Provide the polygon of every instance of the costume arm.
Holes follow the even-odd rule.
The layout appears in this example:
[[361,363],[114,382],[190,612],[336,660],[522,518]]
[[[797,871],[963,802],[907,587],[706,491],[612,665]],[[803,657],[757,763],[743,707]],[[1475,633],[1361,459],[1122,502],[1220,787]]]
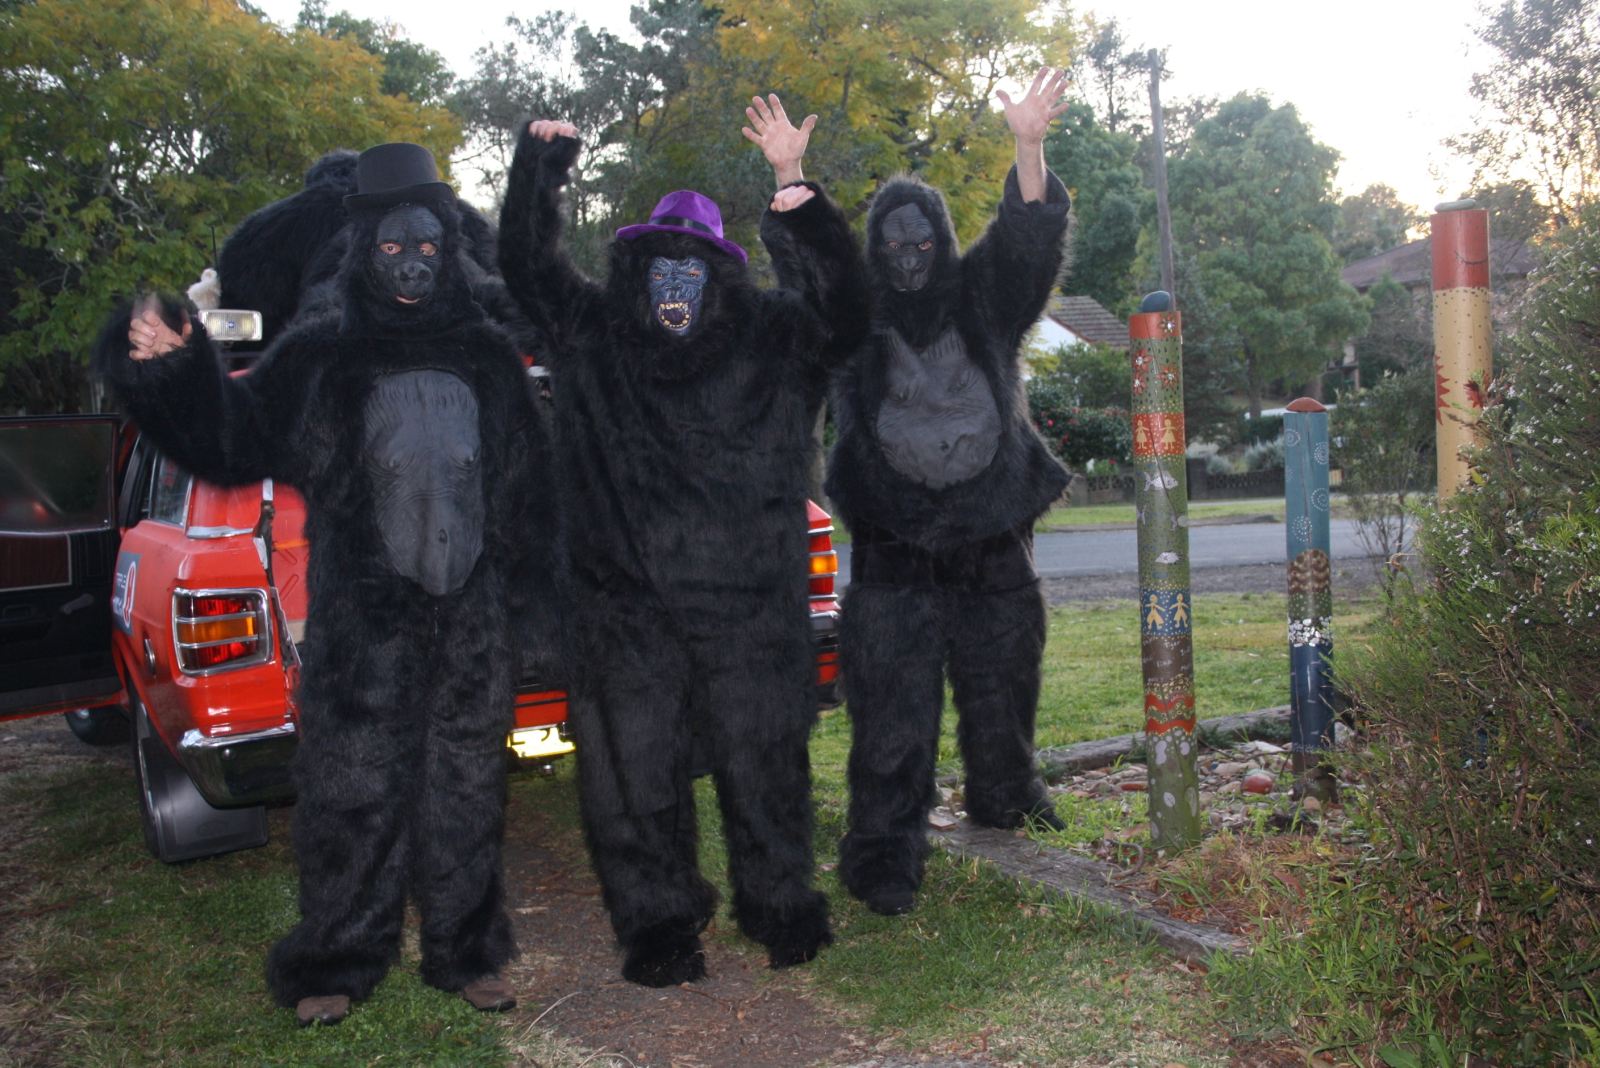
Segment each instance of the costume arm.
[[316,387],[296,371],[295,334],[281,336],[246,376],[229,376],[200,322],[174,301],[161,301],[158,311],[154,304],[113,314],[96,345],[95,365],[133,419],[163,453],[201,479],[221,485],[245,484],[270,477],[295,485],[306,475],[299,448],[305,437],[298,429],[303,401]]
[[1070,201],[1064,185],[1052,172],[1044,170],[1045,194],[1041,202],[1025,202],[1019,188],[1017,168],[1013,167],[1007,176],[1003,198],[994,221],[968,251],[962,264],[966,299],[982,309],[988,329],[1006,338],[1013,352],[1044,309],[1062,267]]
[[[839,364],[864,341],[870,325],[869,289],[863,256],[840,210],[816,184],[807,182],[784,187],[764,214],[760,226],[761,239],[768,250],[780,286],[773,337],[793,337],[808,360],[830,367]],[[799,198],[791,190],[807,189],[811,196],[785,211],[781,205]]]
[[[579,152],[579,140],[562,132],[544,137],[527,127],[522,130],[510,172],[499,228],[499,265],[506,287],[532,324],[559,347],[566,347],[575,329],[599,306],[600,289],[573,266],[561,242],[561,189],[569,181],[569,171]],[[531,124],[548,135],[550,123]]]

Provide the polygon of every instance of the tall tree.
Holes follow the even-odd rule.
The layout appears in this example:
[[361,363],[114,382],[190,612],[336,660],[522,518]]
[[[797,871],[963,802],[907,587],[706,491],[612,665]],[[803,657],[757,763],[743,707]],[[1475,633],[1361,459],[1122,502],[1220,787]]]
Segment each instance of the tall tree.
[[1047,162],[1071,192],[1077,222],[1064,292],[1090,296],[1123,317],[1135,310],[1139,298],[1133,278],[1142,217],[1149,210],[1151,195],[1137,164],[1139,144],[1131,134],[1120,133],[1100,123],[1088,104],[1075,100],[1048,136],[1045,147]]
[[[1338,153],[1314,140],[1291,104],[1275,107],[1264,96],[1240,94],[1195,126],[1182,156],[1171,161],[1170,174],[1175,240],[1189,264],[1188,274],[1212,313],[1208,320],[1197,323],[1217,346],[1210,355],[1232,361],[1234,382],[1245,391],[1250,412],[1259,416],[1266,387],[1275,381],[1298,390],[1326,365],[1336,344],[1366,328],[1367,316],[1362,298],[1339,278],[1340,266],[1330,243],[1337,211],[1330,188]],[[1193,291],[1184,289],[1185,308],[1192,303]]]
[[1538,192],[1530,182],[1521,179],[1502,182],[1492,182],[1474,187],[1467,195],[1490,212],[1491,237],[1496,246],[1510,242],[1529,242],[1547,236],[1553,222],[1551,209],[1539,199]]
[[1407,242],[1409,230],[1422,222],[1417,208],[1402,202],[1393,188],[1384,184],[1373,184],[1358,194],[1340,200],[1332,238],[1335,251],[1342,263],[1347,264],[1388,250]]
[[1477,29],[1478,36],[1498,53],[1489,70],[1473,76],[1470,92],[1489,112],[1473,131],[1451,141],[1453,147],[1471,157],[1479,167],[1474,184],[1482,185],[1492,178],[1511,179],[1530,171],[1539,184],[1541,199],[1551,207],[1557,227],[1577,220],[1579,210],[1600,197],[1600,0],[1503,0],[1484,9],[1485,22]]
[[1131,121],[1148,113],[1145,97],[1145,84],[1147,77],[1147,50],[1128,41],[1115,18],[1101,21],[1091,14],[1083,19],[1080,32],[1082,46],[1075,55],[1073,69],[1075,80],[1085,98],[1107,130],[1113,133],[1128,132]]
[[431,105],[444,104],[455,77],[440,53],[404,36],[403,29],[391,20],[360,19],[345,11],[328,14],[327,0],[304,0],[295,25],[328,38],[352,41],[382,61],[381,93],[391,96],[403,96],[417,103]]
[[249,211],[298,188],[307,166],[327,149],[405,138],[425,144],[445,160],[460,138],[450,113],[382,94],[379,61],[353,43],[282,30],[224,0],[37,0],[0,13],[0,247],[0,407],[45,411],[70,410],[84,404],[86,380],[81,361],[114,298],[140,288],[182,289],[197,277],[218,238]]

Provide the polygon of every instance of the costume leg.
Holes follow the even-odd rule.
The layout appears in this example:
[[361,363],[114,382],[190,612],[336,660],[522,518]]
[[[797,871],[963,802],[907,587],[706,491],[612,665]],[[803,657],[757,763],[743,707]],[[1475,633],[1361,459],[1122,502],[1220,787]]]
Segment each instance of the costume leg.
[[299,874],[300,921],[268,954],[267,979],[275,999],[291,1007],[306,996],[345,995],[360,1001],[371,993],[398,953],[404,906],[415,779],[421,758],[423,734],[415,703],[409,700],[416,649],[424,647],[414,609],[395,603],[382,606],[388,626],[354,637],[339,650],[313,646],[301,680],[298,748],[291,767],[298,797],[293,820],[293,843]]
[[505,802],[505,738],[512,724],[514,658],[504,652],[512,645],[504,619],[496,623],[494,597],[476,592],[478,578],[440,614],[437,643],[428,659],[431,674],[416,696],[426,710],[427,750],[413,832],[413,884],[421,913],[421,977],[429,984],[451,992],[497,971],[516,954],[511,925],[503,904],[502,848]]
[[623,975],[648,986],[666,986],[702,978],[705,968],[699,936],[715,910],[715,890],[698,872],[696,816],[688,766],[686,651],[666,633],[666,614],[591,596],[584,606],[571,708],[579,765],[580,804],[587,842],[614,930],[625,953]]
[[910,910],[927,855],[926,816],[935,799],[934,774],[943,692],[942,647],[937,630],[939,591],[923,586],[876,585],[853,580],[846,594],[841,623],[841,662],[853,732],[848,767],[849,801],[848,830],[840,846],[839,875],[846,888],[875,911],[891,914]]
[[815,714],[813,655],[799,595],[789,601],[775,599],[772,607],[758,608],[748,627],[697,642],[695,661],[702,673],[696,680],[694,706],[704,717],[728,853],[734,915],[744,934],[768,947],[770,966],[780,968],[809,961],[831,940],[825,895],[813,888],[813,816],[808,741]]
[[1046,789],[1035,769],[1033,743],[1046,624],[1044,602],[1032,565],[1030,532],[1023,531],[973,547],[962,568],[965,589],[952,592],[947,630],[950,681],[959,718],[958,739],[964,761],[966,809],[973,821],[992,827],[1014,827],[1030,817],[1057,823]]

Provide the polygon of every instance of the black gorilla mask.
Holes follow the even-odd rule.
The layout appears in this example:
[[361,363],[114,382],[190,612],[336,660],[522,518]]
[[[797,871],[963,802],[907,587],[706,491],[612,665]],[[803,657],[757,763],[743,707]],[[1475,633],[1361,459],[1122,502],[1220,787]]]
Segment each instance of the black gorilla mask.
[[434,294],[444,242],[444,225],[432,211],[420,205],[404,204],[388,212],[378,223],[371,252],[370,269],[376,293],[398,304],[409,306],[426,303]]
[[647,284],[657,323],[672,335],[685,336],[692,332],[699,320],[704,289],[709,275],[707,265],[702,259],[692,256],[678,259],[656,256],[648,265]]
[[907,203],[889,212],[882,221],[878,251],[883,260],[884,272],[892,288],[901,292],[913,292],[921,290],[929,280],[935,260],[935,232],[932,224],[916,204]]

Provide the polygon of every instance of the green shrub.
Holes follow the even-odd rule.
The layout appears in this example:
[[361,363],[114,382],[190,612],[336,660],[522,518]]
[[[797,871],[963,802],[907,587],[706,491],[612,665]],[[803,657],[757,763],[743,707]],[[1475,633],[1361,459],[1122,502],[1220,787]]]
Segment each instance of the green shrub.
[[1128,411],[1118,408],[1079,408],[1075,402],[1077,394],[1071,382],[1056,376],[1046,376],[1029,380],[1027,394],[1032,419],[1047,445],[1071,468],[1082,471],[1090,460],[1128,461],[1131,452],[1132,440],[1131,420]]
[[1503,1066],[1587,1062],[1600,1055],[1600,573],[1600,234],[1592,225],[1576,231],[1536,285],[1518,332],[1503,346],[1471,486],[1425,516],[1418,544],[1431,579],[1400,591],[1389,620],[1351,670],[1341,672],[1370,726],[1371,748],[1358,762],[1385,853],[1368,877],[1383,879],[1398,915],[1413,999],[1436,1006],[1435,1025],[1457,1055],[1471,1050]]
[[1246,449],[1242,457],[1243,469],[1248,472],[1271,470],[1282,470],[1285,465],[1284,439],[1281,435],[1275,439],[1258,442]]

